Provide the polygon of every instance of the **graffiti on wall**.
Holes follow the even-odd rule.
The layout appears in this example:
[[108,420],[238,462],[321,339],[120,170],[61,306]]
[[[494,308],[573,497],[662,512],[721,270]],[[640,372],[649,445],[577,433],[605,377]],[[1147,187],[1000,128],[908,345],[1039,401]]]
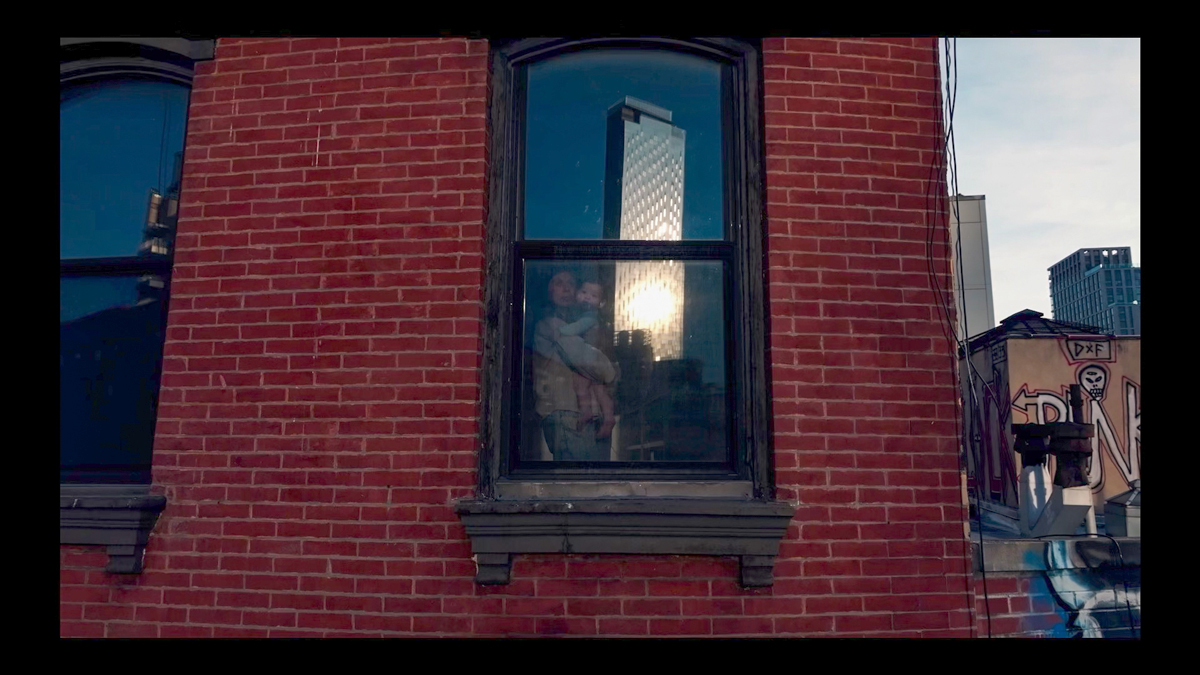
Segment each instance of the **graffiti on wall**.
[[[970,476],[985,499],[1013,508],[1017,508],[1017,477],[1021,467],[1019,455],[1012,450],[1011,424],[1072,421],[1068,392],[1072,383],[1081,385],[1084,395],[1084,422],[1096,424],[1088,470],[1089,483],[1096,496],[1098,511],[1103,511],[1104,500],[1128,490],[1133,481],[1141,477],[1140,339],[1099,337],[1087,339],[1054,338],[1002,340],[972,354],[974,400],[964,442],[971,450],[968,454]],[[970,386],[964,383],[966,395]]]
[[968,411],[964,445],[973,451],[967,453],[969,479],[973,487],[990,501],[1017,508],[1017,478],[1019,470],[1010,435],[1012,410],[1008,400],[1007,350],[1005,341],[999,341],[972,355],[970,370],[962,380],[964,395],[964,407]]
[[1127,550],[1120,552],[1115,543],[1104,540],[1056,540],[1044,542],[1044,588],[1031,587],[1033,594],[1047,593],[1054,602],[1062,622],[1050,628],[1050,635],[1060,637],[1105,638],[1137,636],[1140,625],[1140,546],[1134,547],[1126,543]]
[[[1119,419],[1115,419],[1104,403],[1109,392],[1111,380],[1108,370],[1103,364],[1091,363],[1079,367],[1076,380],[1081,385],[1084,395],[1084,422],[1095,423],[1095,434],[1092,439],[1092,457],[1088,468],[1089,484],[1095,491],[1106,484],[1105,465],[1115,467],[1123,484],[1122,493],[1135,480],[1140,478],[1140,430],[1140,385],[1123,376],[1118,396],[1122,397]],[[1022,385],[1011,404],[1018,416],[1025,416],[1018,423],[1032,422],[1041,424],[1059,421],[1073,421],[1069,404],[1069,385],[1062,385],[1058,391],[1035,390],[1029,391],[1028,385]]]

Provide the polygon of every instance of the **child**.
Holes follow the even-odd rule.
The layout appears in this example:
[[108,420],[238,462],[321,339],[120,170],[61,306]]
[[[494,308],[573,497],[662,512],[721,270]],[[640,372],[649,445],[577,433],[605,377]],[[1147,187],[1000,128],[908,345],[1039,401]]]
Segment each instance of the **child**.
[[[580,415],[579,428],[596,419],[602,420],[595,437],[600,438],[609,437],[615,424],[614,405],[606,385],[575,372],[573,376],[573,385],[577,396]],[[598,310],[602,303],[602,287],[598,282],[586,280],[580,284],[576,297],[580,314],[574,322],[557,326],[555,330],[557,340],[564,336],[578,336],[592,347],[599,348],[600,336]],[[596,409],[598,404],[599,414]]]

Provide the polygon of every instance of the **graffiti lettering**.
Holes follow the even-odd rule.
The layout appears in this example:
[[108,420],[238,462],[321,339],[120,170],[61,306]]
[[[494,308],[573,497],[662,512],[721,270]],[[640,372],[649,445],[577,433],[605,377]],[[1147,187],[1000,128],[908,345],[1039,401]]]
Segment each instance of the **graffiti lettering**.
[[[1068,421],[1070,417],[1069,408],[1063,396],[1054,393],[1042,391],[1031,393],[1023,386],[1014,398],[1012,406],[1026,415],[1032,423],[1043,424],[1064,421]],[[1029,411],[1029,407],[1034,407],[1033,415]],[[1054,414],[1047,415],[1047,409]]]
[[1007,350],[1004,342],[998,342],[991,345],[990,350],[991,359],[994,366],[1007,360]]
[[1089,417],[1095,426],[1095,433],[1091,440],[1092,453],[1088,467],[1089,485],[1093,490],[1098,488],[1104,483],[1103,466],[1101,451],[1101,445],[1107,448],[1109,453],[1117,463],[1120,470],[1128,477],[1128,466],[1121,466],[1122,462],[1118,457],[1123,454],[1107,414],[1099,401],[1093,400],[1090,403]]
[[[1096,431],[1091,450],[1088,477],[1098,509],[1103,509],[1105,500],[1128,490],[1128,482],[1140,477],[1140,340],[1096,335],[1070,335],[1048,340],[1021,340],[1001,339],[979,346],[962,368],[970,368],[980,376],[962,379],[964,410],[970,413],[964,424],[962,443],[968,451],[968,484],[979,489],[978,497],[1014,509],[1019,508],[1018,486],[1021,458],[1012,450],[1012,423],[1050,423],[1072,421],[1069,402],[1070,384],[1082,385],[1084,392],[1083,422],[1096,422]],[[1050,456],[1048,469],[1053,472],[1054,457]]]
[[[1096,432],[1092,439],[1092,454],[1088,469],[1089,485],[1093,490],[1099,488],[1104,482],[1102,455],[1104,451],[1110,456],[1127,484],[1140,477],[1140,411],[1126,415],[1126,438],[1135,440],[1124,445],[1117,434],[1113,423],[1101,400],[1091,398],[1087,407],[1084,422],[1095,422]],[[1032,423],[1043,424],[1059,421],[1072,421],[1067,400],[1069,396],[1067,387],[1060,393],[1041,391],[1031,392],[1023,385],[1012,401],[1012,407],[1026,415]],[[1136,410],[1137,386],[1127,382],[1126,387],[1127,406],[1128,410]],[[1133,443],[1137,443],[1136,458],[1134,452]],[[1136,432],[1130,432],[1136,426]]]
[[1084,361],[1113,361],[1113,354],[1110,340],[1082,339],[1066,339],[1063,343],[1069,365]]
[[1141,448],[1140,437],[1141,426],[1140,421],[1139,385],[1123,377],[1125,395],[1124,399],[1125,419],[1125,436],[1128,446],[1126,453],[1132,467],[1137,471],[1141,462],[1140,452]]
[[1016,503],[1016,460],[1011,449],[1011,437],[1008,431],[1011,415],[1007,397],[1007,384],[1004,378],[1004,370],[994,368],[989,371],[991,382],[981,382],[982,377],[976,380],[979,386],[974,395],[978,397],[978,405],[971,406],[972,413],[969,417],[964,441],[977,451],[968,453],[969,481],[986,492],[991,499],[1007,503]]

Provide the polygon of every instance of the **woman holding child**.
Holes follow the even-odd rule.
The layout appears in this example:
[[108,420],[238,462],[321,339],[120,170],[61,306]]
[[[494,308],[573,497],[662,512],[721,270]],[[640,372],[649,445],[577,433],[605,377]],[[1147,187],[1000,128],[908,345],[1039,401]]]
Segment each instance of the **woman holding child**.
[[614,407],[608,388],[616,379],[617,373],[613,363],[601,350],[606,344],[598,312],[604,292],[599,283],[588,279],[580,283],[571,271],[561,270],[549,282],[550,305],[534,330],[533,374],[536,399],[536,409],[548,447],[555,460],[609,460],[609,443],[596,441],[610,438],[615,422]]

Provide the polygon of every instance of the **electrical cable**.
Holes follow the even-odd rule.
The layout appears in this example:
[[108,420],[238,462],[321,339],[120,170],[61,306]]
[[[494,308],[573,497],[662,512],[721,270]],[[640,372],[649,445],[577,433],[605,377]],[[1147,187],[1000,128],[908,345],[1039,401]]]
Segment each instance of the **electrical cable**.
[[[954,379],[957,380],[957,373],[953,365],[953,358],[956,343],[952,338],[950,332],[951,320],[935,272],[933,246],[938,221],[937,216],[941,211],[935,197],[934,207],[931,209],[930,200],[935,179],[940,173],[941,165],[939,161],[944,157],[945,147],[945,138],[940,134],[932,154],[926,183],[925,202],[926,234],[925,238],[928,276],[942,320],[939,324],[950,348],[951,354],[951,369],[954,374]],[[955,414],[955,423],[956,435],[962,438],[958,416]],[[940,100],[941,96],[940,82],[935,80],[935,94]],[[963,469],[963,453],[958,453],[960,473]],[[936,40],[933,51],[936,67],[938,48]],[[974,603],[968,603],[971,616],[975,615]],[[970,589],[968,585],[967,593],[970,598]],[[970,546],[969,536],[966,546]]]
[[[940,325],[951,348],[952,364],[954,355],[961,352],[968,362],[969,404],[973,422],[979,407],[970,373],[974,366],[961,341],[952,336],[954,329],[944,292],[938,280],[934,260],[934,249],[938,220],[937,215],[943,212],[945,195],[943,190],[934,199],[935,208],[930,210],[930,198],[935,176],[939,169],[949,171],[948,179],[952,180],[955,188],[954,214],[958,223],[957,175],[953,144],[953,115],[956,96],[957,73],[956,52],[956,42],[951,52],[952,37],[945,40],[945,65],[947,81],[947,96],[942,98],[941,83],[935,80],[937,94],[946,104],[946,128],[936,147],[931,161],[925,196],[927,229],[926,236],[927,267],[931,283],[943,321]],[[987,604],[987,573],[983,571],[984,608],[987,620],[988,637],[992,637],[990,610]],[[983,559],[981,511],[978,506],[979,499],[977,486],[976,505],[977,527],[981,538],[980,553],[982,564]],[[965,473],[964,456],[960,451],[958,458],[960,473]],[[958,254],[961,278],[961,236],[957,236]],[[962,439],[964,434],[959,428],[959,419],[955,415],[956,434]],[[938,161],[943,158],[949,159],[949,166],[943,166]],[[954,77],[953,86],[950,81],[952,62]],[[944,181],[938,181],[940,187],[948,187]],[[962,316],[965,322],[965,297]],[[957,368],[951,368],[958,380]],[[935,43],[934,53],[936,58],[937,48]]]
[[[960,284],[965,277],[962,265],[961,223],[957,177],[957,157],[953,122],[957,96],[957,43],[955,38],[947,38],[945,42],[948,97],[948,122],[947,126],[949,185],[953,199],[953,210],[955,218],[955,242]],[[978,373],[971,358],[965,293],[961,288],[959,293],[962,323],[962,342],[958,345],[968,365],[967,372],[972,422],[983,426],[983,408],[980,404],[975,390],[973,372]],[[980,481],[976,480],[976,520],[980,538],[981,577],[988,632],[988,637],[992,638],[992,624],[990,612],[982,522],[981,490]],[[995,393],[980,375],[981,380],[997,401]],[[951,79],[951,67],[954,73]]]
[[[961,221],[957,175],[957,160],[953,121],[957,94],[957,44],[955,38],[946,38],[944,44],[946,55],[946,75],[948,119],[946,134],[948,170],[948,183],[955,222],[955,256],[958,266],[959,294],[958,308],[962,327],[961,338],[958,348],[967,364],[967,377],[972,427],[979,424],[981,436],[984,423],[984,408],[979,402],[975,388],[975,375],[979,375],[980,380],[998,402],[995,393],[975,368],[970,352],[969,329],[965,292],[961,287],[965,276],[963,267]],[[980,481],[976,480],[976,523],[980,538],[981,577],[985,612],[989,639],[992,634],[984,545],[984,536],[982,524],[982,499]],[[970,441],[974,443],[974,433]]]
[[[958,276],[960,284],[965,277],[963,266],[961,226],[957,177],[957,155],[953,121],[957,96],[957,44],[955,38],[946,38],[944,42],[947,96],[947,112],[946,147],[948,167],[948,185],[952,198],[951,205],[955,219],[955,256],[958,266]],[[977,425],[982,429],[984,422],[984,409],[979,400],[975,388],[976,375],[999,406],[1000,400],[990,384],[978,371],[971,358],[968,321],[965,292],[960,289],[958,306],[962,327],[962,340],[957,346],[967,364],[967,373],[971,427]],[[985,553],[983,542],[981,483],[976,481],[975,489],[976,513],[976,527],[980,537],[981,576],[985,612],[989,639],[992,635]]]

